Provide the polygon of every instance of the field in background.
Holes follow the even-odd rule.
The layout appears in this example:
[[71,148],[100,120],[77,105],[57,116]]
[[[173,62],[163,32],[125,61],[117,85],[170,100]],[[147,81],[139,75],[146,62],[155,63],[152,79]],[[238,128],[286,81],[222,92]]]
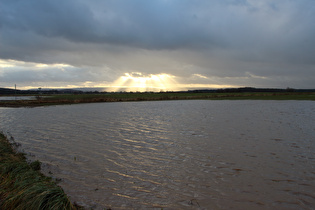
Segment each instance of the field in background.
[[85,103],[108,102],[116,102],[139,101],[147,101],[170,100],[194,100],[198,99],[203,100],[203,99],[212,100],[315,100],[315,92],[248,92],[238,93],[240,92],[232,93],[218,93],[182,92],[161,92],[157,93],[147,92],[144,93],[138,92],[134,93],[91,93],[69,94],[56,94],[48,95],[46,94],[36,95],[35,100],[19,100],[1,101],[0,97],[0,106],[5,107],[24,107],[40,106],[51,105],[72,104]]

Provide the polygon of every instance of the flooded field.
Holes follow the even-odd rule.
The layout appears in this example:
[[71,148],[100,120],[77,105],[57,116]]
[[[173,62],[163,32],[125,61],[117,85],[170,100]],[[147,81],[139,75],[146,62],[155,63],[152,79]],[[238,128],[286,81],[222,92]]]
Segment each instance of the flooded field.
[[34,100],[37,98],[34,96],[1,96],[0,99],[0,101],[7,101],[22,100]]
[[298,209],[315,209],[315,101],[222,101],[196,100],[194,101],[171,101],[85,104],[30,108],[0,108],[0,129],[14,137],[31,159],[37,159],[43,162],[44,173],[57,179],[61,179],[60,184],[73,201],[88,208],[101,209],[105,208],[120,209]]

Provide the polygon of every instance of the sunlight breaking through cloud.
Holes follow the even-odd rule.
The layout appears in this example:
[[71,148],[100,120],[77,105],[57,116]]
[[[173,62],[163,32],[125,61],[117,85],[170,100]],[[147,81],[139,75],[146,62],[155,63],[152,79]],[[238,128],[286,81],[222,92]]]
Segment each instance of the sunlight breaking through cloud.
[[209,78],[205,76],[200,74],[193,74],[193,76],[197,77],[198,78],[207,79]]
[[177,83],[175,79],[175,76],[168,74],[163,73],[159,74],[150,74],[146,75],[141,73],[142,72],[133,72],[131,73],[126,73],[118,79],[115,81],[113,83],[109,88],[106,89],[109,91],[138,91],[142,92],[149,91],[165,91],[177,89]]

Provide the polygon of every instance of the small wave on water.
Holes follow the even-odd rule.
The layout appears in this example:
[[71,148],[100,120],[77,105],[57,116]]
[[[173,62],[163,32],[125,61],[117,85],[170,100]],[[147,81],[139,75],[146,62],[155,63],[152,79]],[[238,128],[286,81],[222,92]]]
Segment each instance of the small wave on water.
[[43,164],[44,173],[56,179],[73,201],[88,208],[99,209],[107,208],[118,209],[287,209],[312,209],[315,205],[314,186],[315,174],[315,128],[313,123],[315,119],[315,102],[290,101],[164,101],[155,102],[106,103],[48,107],[9,109],[0,109],[1,122],[0,127],[13,135],[30,158],[39,159]]

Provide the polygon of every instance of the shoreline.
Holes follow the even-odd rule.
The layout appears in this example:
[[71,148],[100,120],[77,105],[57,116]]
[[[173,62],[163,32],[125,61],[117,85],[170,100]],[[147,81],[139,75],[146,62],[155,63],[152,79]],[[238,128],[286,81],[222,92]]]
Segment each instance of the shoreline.
[[18,144],[11,140],[11,141],[2,133],[0,133],[0,209],[64,209],[71,210],[84,209],[75,203],[73,204],[60,186],[50,177],[43,175],[40,171],[40,167],[41,163],[37,160],[28,164],[25,154],[17,151]]
[[0,96],[0,107],[37,107],[42,106],[61,105],[65,105],[85,103],[117,102],[153,101],[176,100],[315,100],[315,92],[267,92],[233,93],[182,93],[165,92],[161,93],[119,93],[101,94],[103,93],[95,94],[68,94],[48,95],[36,96],[37,100],[14,100],[2,101]]

